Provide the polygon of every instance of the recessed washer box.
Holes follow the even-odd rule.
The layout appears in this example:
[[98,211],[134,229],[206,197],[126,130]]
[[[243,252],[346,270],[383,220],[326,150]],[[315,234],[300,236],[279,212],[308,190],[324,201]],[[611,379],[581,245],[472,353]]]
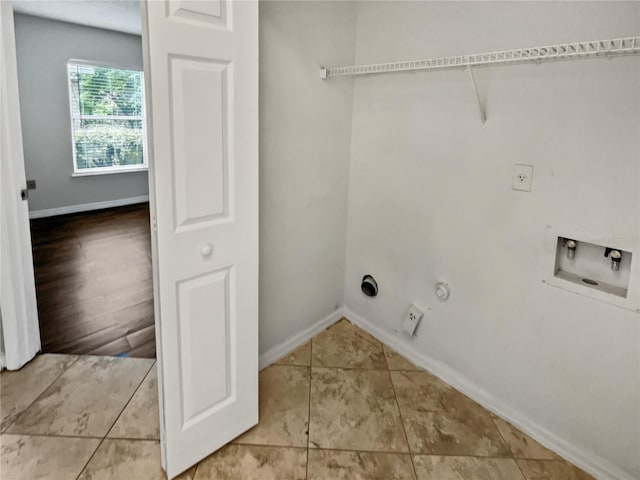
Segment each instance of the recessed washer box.
[[[611,235],[600,235],[574,230],[558,229],[548,226],[545,247],[541,265],[544,283],[567,290],[633,311],[640,311],[639,297],[638,238],[624,238]],[[614,261],[619,263],[612,266]]]
[[[632,262],[632,252],[620,249],[612,249],[610,247],[558,236],[556,250],[555,277],[569,281],[624,298],[628,296],[628,288],[630,276],[630,266]],[[610,257],[612,251],[617,251],[621,253],[619,268],[614,271],[611,267],[612,261]],[[576,246],[573,258],[569,258],[569,249],[567,245],[569,241],[575,242]]]

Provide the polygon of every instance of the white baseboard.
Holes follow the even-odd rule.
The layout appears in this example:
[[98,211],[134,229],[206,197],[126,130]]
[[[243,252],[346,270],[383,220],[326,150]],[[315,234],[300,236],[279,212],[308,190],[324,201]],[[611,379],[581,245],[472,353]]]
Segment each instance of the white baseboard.
[[589,473],[599,480],[635,480],[630,474],[604,458],[583,450],[556,435],[494,396],[456,370],[437,360],[431,358],[417,351],[396,336],[383,330],[344,306],[344,316],[350,321],[405,357],[417,366],[423,368],[475,401],[491,412],[506,420],[545,446],[573,464]]
[[260,355],[259,360],[259,368],[261,370],[284,357],[319,333],[335,323],[344,316],[344,309],[341,307],[315,323],[306,329],[294,335],[283,342]]
[[30,219],[35,219],[81,212],[97,210],[115,207],[147,202],[149,201],[149,195],[132,197],[121,199],[75,205],[39,210],[32,211],[28,214]]

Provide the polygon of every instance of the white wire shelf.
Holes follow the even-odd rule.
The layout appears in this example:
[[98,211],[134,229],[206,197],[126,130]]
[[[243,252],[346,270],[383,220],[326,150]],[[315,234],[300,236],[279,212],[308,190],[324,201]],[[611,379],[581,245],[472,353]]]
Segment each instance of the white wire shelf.
[[455,69],[477,66],[512,64],[530,62],[539,63],[547,61],[554,61],[613,56],[640,54],[640,36],[570,43],[473,54],[431,58],[427,59],[363,65],[326,68],[321,67],[321,78],[378,74],[396,72]]

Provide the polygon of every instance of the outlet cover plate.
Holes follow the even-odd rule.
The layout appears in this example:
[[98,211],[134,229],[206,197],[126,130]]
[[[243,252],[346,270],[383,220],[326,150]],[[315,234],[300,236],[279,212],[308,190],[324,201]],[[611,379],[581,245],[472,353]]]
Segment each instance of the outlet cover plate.
[[514,168],[512,184],[512,189],[519,191],[531,192],[532,186],[533,175],[533,171],[534,167],[532,165],[528,165],[516,164]]
[[403,329],[408,335],[412,336],[414,335],[420,321],[423,316],[423,312],[418,308],[412,304],[409,308],[404,318],[403,323]]

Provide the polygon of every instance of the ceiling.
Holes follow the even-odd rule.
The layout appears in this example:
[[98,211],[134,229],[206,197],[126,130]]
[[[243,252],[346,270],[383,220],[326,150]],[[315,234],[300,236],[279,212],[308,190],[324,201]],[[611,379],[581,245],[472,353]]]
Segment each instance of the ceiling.
[[133,34],[141,35],[140,5],[138,0],[13,0],[15,12],[46,18]]

